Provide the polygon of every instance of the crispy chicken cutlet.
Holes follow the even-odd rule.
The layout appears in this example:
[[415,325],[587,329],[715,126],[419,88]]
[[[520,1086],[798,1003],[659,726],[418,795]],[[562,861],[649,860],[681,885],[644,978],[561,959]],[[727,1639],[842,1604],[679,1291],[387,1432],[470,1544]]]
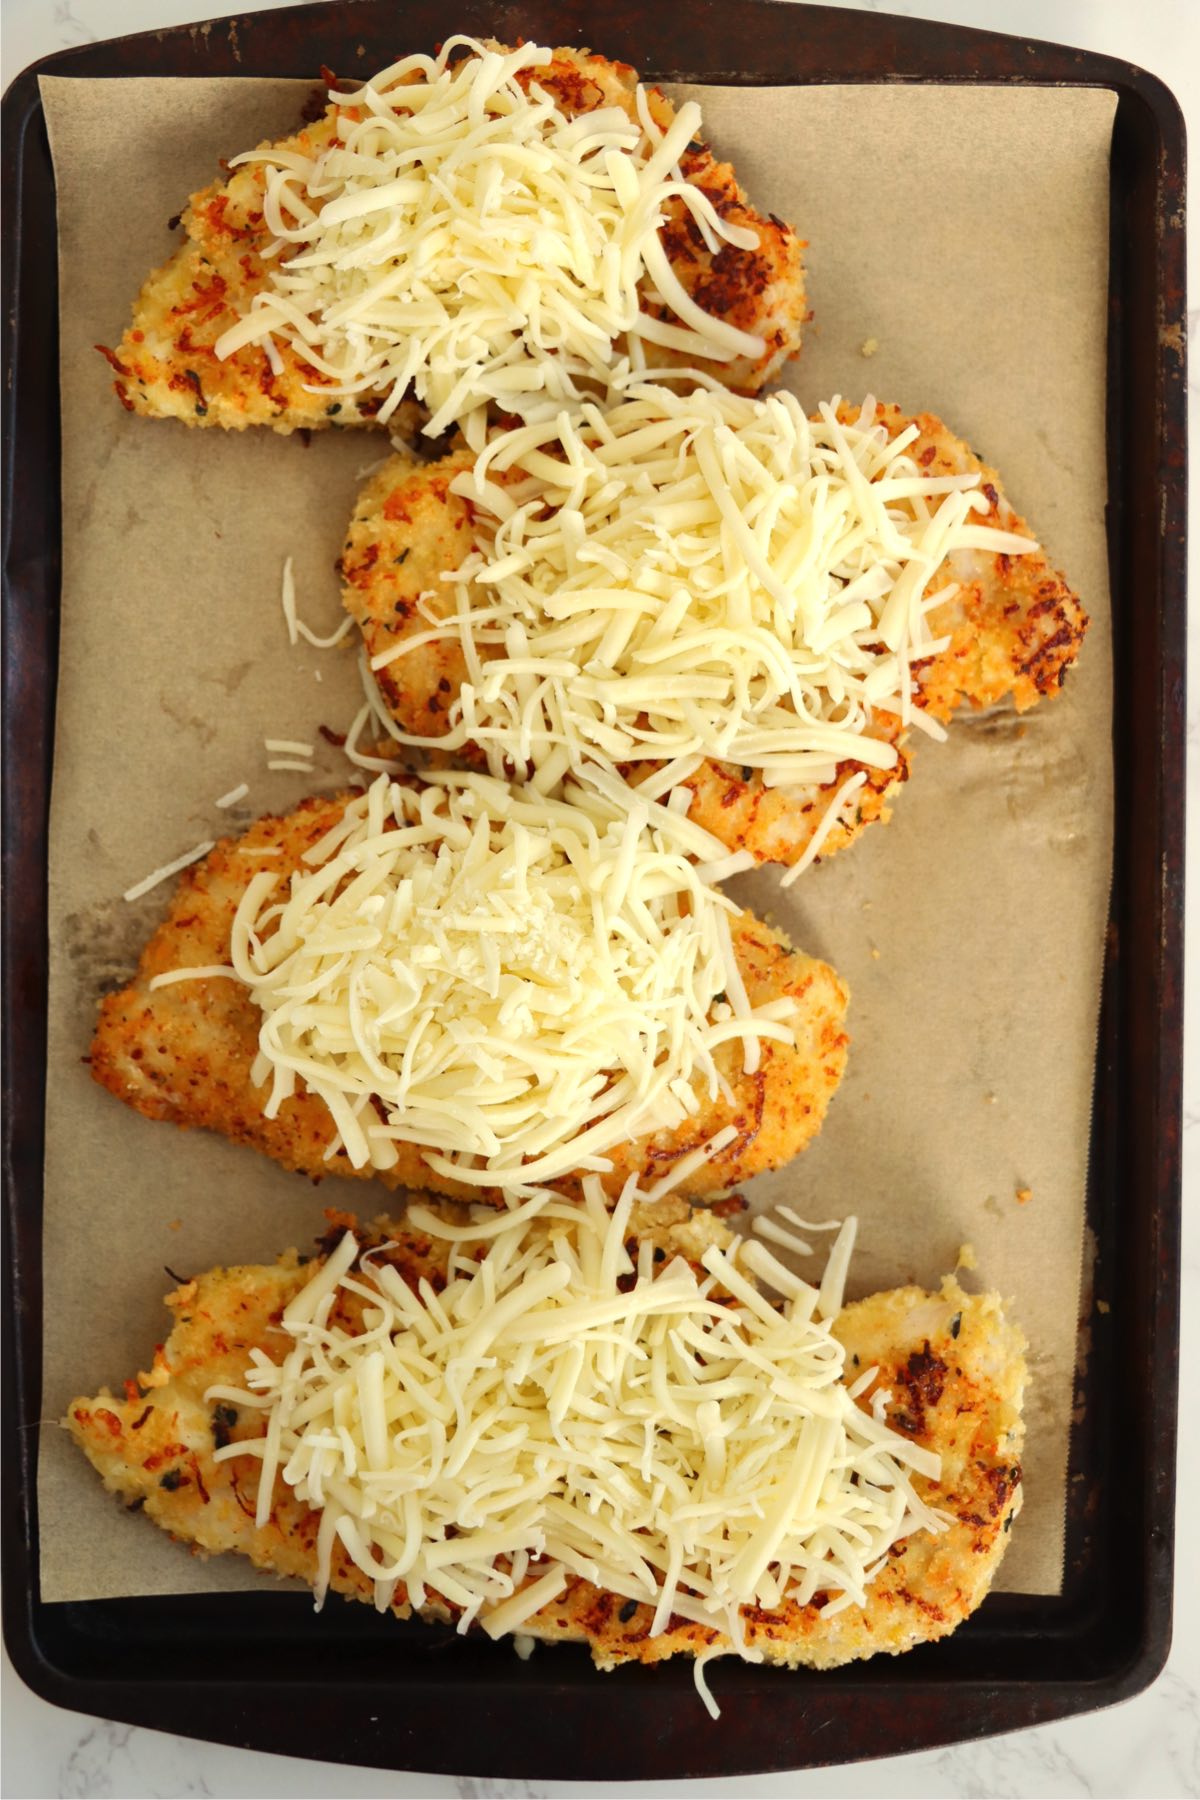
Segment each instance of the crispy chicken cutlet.
[[[212,1129],[309,1176],[375,1174],[392,1187],[431,1187],[454,1194],[603,1166],[605,1184],[617,1192],[632,1172],[652,1182],[678,1172],[684,1192],[709,1195],[786,1162],[815,1136],[846,1064],[846,989],[830,967],[791,948],[782,935],[709,893],[685,860],[683,912],[653,895],[611,915],[611,936],[596,947],[593,920],[605,916],[601,901],[532,828],[480,875],[479,815],[437,824],[427,852],[376,894],[363,892],[375,861],[342,898],[362,909],[350,920],[327,915],[338,938],[324,968],[285,962],[275,973],[285,1011],[299,992],[295,1069],[277,1093],[257,1058],[280,1039],[280,1019],[230,967],[247,944],[282,928],[277,918],[300,879],[321,882],[333,864],[314,848],[377,803],[404,806],[413,833],[443,790],[383,777],[369,795],[310,798],[288,816],[265,818],[185,871],[170,908],[142,954],[134,982],[104,999],[90,1059],[93,1078],[146,1117]],[[625,1087],[636,1086],[639,1033],[664,1028],[648,1077],[659,1097],[623,1116],[664,1122],[621,1139],[619,1114],[606,1107],[623,1058]],[[373,1007],[380,1030],[348,1115],[338,1092],[312,1087],[350,1048],[358,1014]],[[613,846],[596,879],[662,885],[669,861],[641,839]],[[344,943],[366,944],[382,908],[411,908],[370,966],[358,965],[353,995],[322,984],[345,971]],[[748,1064],[729,995],[703,996],[723,983],[743,985],[742,1018],[767,1020]],[[726,933],[732,962],[715,959],[688,932],[700,914]],[[528,1135],[512,1140],[516,1162],[485,1161],[521,1105],[529,1110]],[[712,1044],[697,1063],[664,1063],[687,1033]],[[320,904],[298,922],[297,956],[315,946]],[[611,971],[633,939],[640,958],[623,988]],[[352,1157],[357,1119],[386,1153]],[[397,1072],[409,1085],[406,1111],[378,1081]],[[452,874],[454,844],[468,863],[457,886],[434,892]],[[647,984],[658,987],[660,1027],[642,1007]],[[238,920],[253,887],[265,919]],[[711,1161],[690,1168],[714,1137],[721,1140]],[[574,833],[577,809],[560,807],[558,818]],[[313,1020],[334,1048],[314,1047]],[[700,993],[688,1023],[684,989]],[[203,978],[169,979],[186,968],[204,969]],[[510,879],[520,886],[510,909],[503,894]],[[559,1159],[553,1167],[537,1160],[550,1146]],[[586,854],[572,837],[567,848],[577,861]],[[412,902],[431,883],[427,907]],[[703,1074],[711,1054],[717,1082]],[[569,899],[584,917],[563,913]],[[682,1106],[676,1088],[691,1080]]]
[[[109,358],[120,402],[135,413],[233,429],[262,424],[282,432],[382,422],[411,436],[427,420],[435,402],[419,406],[415,387],[394,414],[395,362],[350,382],[326,335],[348,318],[361,319],[347,284],[363,268],[386,289],[406,261],[420,268],[394,309],[378,285],[367,300],[394,345],[418,344],[417,333],[447,326],[427,351],[434,364],[449,370],[469,334],[503,332],[496,354],[506,363],[535,355],[529,311],[532,289],[560,264],[572,276],[571,307],[592,290],[610,305],[612,272],[589,274],[580,261],[586,232],[569,212],[560,222],[550,198],[518,184],[515,197],[500,189],[504,158],[495,154],[495,135],[514,114],[494,99],[493,66],[501,55],[518,59],[504,90],[556,107],[560,124],[609,108],[633,126],[642,162],[677,121],[676,109],[657,89],[641,90],[634,70],[583,50],[558,49],[542,64],[492,45],[476,45],[487,94],[478,104],[440,91],[462,64],[411,58],[377,80],[384,87],[434,92],[427,138],[397,153],[399,174],[382,160],[393,147],[371,122],[388,111],[377,99],[334,94],[322,118],[235,165],[227,177],[194,194],[180,216],[188,240],[148,279],[134,305],[132,323]],[[647,273],[638,285],[645,326],[637,328],[645,362],[686,366],[695,361],[697,339],[682,327],[679,304],[718,322],[730,342],[707,367],[737,389],[758,390],[798,349],[806,306],[801,242],[789,226],[754,210],[731,169],[697,138],[680,146],[679,167],[691,204],[663,170],[660,243],[683,297],[670,304]],[[382,245],[365,247],[342,232],[331,250],[314,240],[311,222],[337,184],[323,159],[345,146],[354,159],[339,204],[357,221],[373,178],[380,191]],[[455,104],[466,128],[489,118],[485,163],[444,216],[426,217],[421,183],[444,188],[456,163]],[[501,294],[509,270],[502,232],[506,208],[541,217],[525,288]],[[222,344],[222,338],[270,301],[277,275],[290,312],[268,339]],[[486,311],[451,317],[460,295],[459,263],[475,268]],[[591,321],[589,355],[609,359],[628,350],[627,335]],[[328,290],[299,296],[295,281],[307,258],[328,274]],[[584,156],[585,189],[597,193],[588,146],[567,144],[567,154]],[[630,255],[618,216],[611,255]],[[455,401],[439,431],[454,423],[468,394]],[[270,170],[285,172],[281,197],[270,184]],[[401,387],[417,379],[417,364],[405,369]],[[539,319],[548,305],[544,292],[533,308]],[[412,244],[400,233],[411,213]],[[536,157],[523,144],[513,156]]]
[[[302,1262],[294,1250],[273,1266],[217,1269],[186,1282],[166,1297],[174,1326],[149,1371],[128,1382],[122,1399],[104,1391],[72,1402],[65,1423],[108,1488],[201,1555],[233,1550],[277,1574],[391,1609],[402,1619],[416,1612],[469,1625],[464,1601],[424,1589],[416,1595],[390,1577],[374,1580],[368,1571],[382,1567],[364,1555],[353,1533],[325,1520],[299,1493],[303,1421],[321,1415],[318,1385],[304,1386],[295,1429],[286,1427],[279,1463],[293,1449],[287,1481],[278,1474],[266,1497],[258,1494],[267,1419],[251,1388],[268,1392],[275,1368],[288,1353],[287,1319],[309,1317],[301,1292],[328,1293],[333,1283],[308,1284],[336,1256],[348,1286],[338,1287],[329,1310],[317,1312],[331,1364],[340,1367],[343,1339],[364,1331],[362,1308],[385,1289],[404,1306],[391,1316],[396,1353],[407,1367],[407,1330],[421,1331],[428,1355],[411,1364],[426,1416],[442,1409],[434,1375],[440,1332],[457,1319],[452,1287],[465,1272],[482,1271],[487,1257],[503,1260],[491,1243],[464,1244],[470,1233],[455,1226],[453,1247],[435,1233],[454,1209],[428,1207],[360,1229],[346,1215],[336,1215],[317,1262]],[[1005,1317],[997,1295],[969,1295],[948,1278],[936,1294],[910,1286],[845,1306],[811,1336],[834,1353],[845,1384],[858,1386],[848,1399],[827,1389],[817,1411],[830,1418],[831,1401],[902,1463],[907,1454],[926,1472],[913,1473],[904,1489],[916,1510],[897,1516],[885,1553],[876,1559],[855,1604],[830,1605],[831,1575],[783,1576],[785,1596],[771,1604],[734,1608],[747,1654],[779,1664],[825,1668],[886,1651],[890,1654],[948,1635],[979,1606],[993,1582],[1021,1497],[1023,1334]],[[518,1624],[505,1626],[546,1641],[584,1641],[601,1669],[631,1661],[654,1663],[680,1652],[701,1655],[730,1649],[728,1633],[707,1623],[683,1590],[655,1625],[655,1606],[608,1590],[568,1566],[556,1581],[534,1555],[518,1571],[502,1556],[518,1593],[542,1579],[556,1591]],[[711,1270],[714,1330],[750,1332],[755,1344],[781,1355],[769,1308],[756,1315],[756,1339],[730,1229],[710,1211],[693,1212],[677,1198],[637,1205],[614,1228],[625,1235],[627,1275],[617,1277],[621,1290],[652,1310],[663,1283],[692,1296]],[[456,1515],[463,1530],[476,1529],[498,1504],[514,1436],[494,1408],[477,1433],[492,1432],[494,1452],[477,1463],[459,1455],[457,1431],[476,1431],[462,1396],[426,1472],[428,1487],[416,1490],[415,1506],[437,1507],[447,1457],[458,1495]],[[703,1431],[720,1433],[722,1423],[731,1456],[754,1446],[738,1437],[738,1393],[766,1382],[762,1369],[732,1374]],[[561,1550],[569,1536],[570,1503],[585,1508],[594,1483],[604,1488],[603,1457],[548,1505],[546,1533],[553,1533]],[[705,1511],[703,1497],[721,1490],[722,1468],[709,1466],[696,1442],[671,1479],[702,1495],[685,1513]],[[738,1532],[746,1481],[771,1483],[783,1470],[738,1475],[724,1521],[716,1527],[715,1570],[730,1532]],[[602,1344],[595,1351],[601,1397],[628,1378],[631,1409],[643,1404],[637,1360],[614,1373]],[[621,1501],[610,1496],[593,1528],[621,1559]],[[704,1368],[671,1376],[654,1393],[678,1415],[692,1379],[704,1380]],[[427,1523],[425,1542],[431,1545],[430,1567],[444,1567],[461,1534]],[[864,1492],[832,1473],[822,1494],[828,1518],[838,1495],[852,1505]],[[528,1431],[540,1430],[535,1387],[512,1382]],[[550,1442],[574,1444],[573,1432],[588,1429],[558,1402],[558,1438]],[[337,1402],[346,1442],[359,1427],[353,1398]],[[662,1552],[652,1524],[641,1524],[643,1553],[653,1563]],[[776,1454],[787,1461],[797,1432],[811,1431],[796,1414]],[[412,1450],[419,1428],[397,1436],[395,1454],[403,1460]],[[755,1443],[771,1428],[765,1396],[757,1414]],[[618,1562],[624,1589],[638,1591],[631,1563]],[[869,1483],[895,1480],[895,1463],[865,1476]],[[516,1254],[528,1262],[533,1238],[516,1236]],[[417,1512],[405,1513],[411,1524],[405,1554],[412,1559]],[[819,1560],[830,1545],[818,1534],[807,1540]],[[623,1440],[619,1426],[606,1439],[611,1457]],[[576,1373],[593,1352],[585,1348],[569,1363]],[[502,1339],[495,1353],[502,1365],[514,1352]],[[683,1424],[671,1440],[675,1450],[690,1440]],[[372,1453],[372,1469],[384,1468],[382,1444]],[[568,1252],[582,1254],[581,1226]],[[472,1500],[472,1479],[482,1479],[477,1505]],[[367,1374],[350,1375],[361,1394]],[[740,1300],[721,1281],[740,1284]],[[806,1505],[792,1485],[793,1506]]]
[[[498,658],[511,656],[513,669],[538,673],[559,712],[545,702],[551,756],[564,738],[560,717],[574,704],[575,755],[605,759],[632,784],[658,780],[663,762],[653,760],[657,731],[672,731],[671,753],[695,749],[713,718],[725,730],[734,694],[756,691],[780,617],[765,618],[746,674],[747,639],[731,609],[716,619],[709,595],[761,553],[721,525],[716,572],[691,577],[693,616],[662,595],[678,593],[680,557],[696,561],[705,503],[696,497],[721,482],[706,463],[679,478],[681,459],[692,452],[678,434],[668,444],[673,460],[652,462],[640,494],[629,478],[615,500],[583,487],[577,459],[553,500],[541,500],[558,444],[527,453],[517,433],[486,469],[487,491],[520,502],[523,537],[507,517],[500,526],[479,508],[475,457],[467,449],[423,466],[399,454],[373,475],[359,496],[342,555],[344,603],[360,628],[386,713],[404,736],[437,753],[443,739],[451,755],[480,763],[503,755],[519,763],[532,682],[509,684]],[[887,491],[891,513],[922,532],[951,489],[967,482],[977,508],[959,533],[964,543],[922,567],[926,635],[898,658],[910,701],[869,692],[888,620],[862,608],[848,672],[831,660],[824,704],[837,733],[807,759],[825,758],[818,779],[790,779],[773,740],[798,733],[798,703],[785,694],[766,721],[750,706],[731,758],[691,755],[676,781],[692,793],[690,816],[730,848],[760,861],[799,865],[845,847],[872,820],[888,819],[890,797],[907,778],[917,732],[913,716],[935,735],[963,704],[979,709],[1010,699],[1019,712],[1057,694],[1079,652],[1088,617],[1009,501],[995,472],[938,419],[927,413],[908,418],[895,405],[875,408],[871,427],[880,445],[905,435],[904,465],[913,475],[898,483],[885,450],[875,478]],[[881,570],[847,559],[812,645],[799,626],[790,646],[805,707],[822,703],[811,673],[843,619],[857,609],[837,598]],[[775,508],[788,473],[768,464],[759,489],[746,489],[751,522]],[[600,417],[584,441],[604,470],[614,467],[621,441]],[[641,456],[665,458],[666,427],[631,420]],[[689,658],[683,696],[663,728],[653,710],[666,710],[676,650]],[[662,617],[633,659],[627,619],[661,604]],[[579,619],[589,600],[587,583],[621,582],[594,625]],[[770,541],[780,570],[797,569],[797,539],[780,530]],[[860,428],[860,408],[840,406],[828,432]],[[561,501],[572,534],[553,538],[546,512]],[[738,439],[753,451],[756,419],[738,423]],[[802,523],[815,533],[823,523],[815,503]],[[716,694],[711,716],[697,724],[698,704]],[[699,402],[643,402],[642,413]],[[858,708],[857,739],[844,728],[845,714]],[[670,514],[682,522],[662,553]],[[931,497],[911,498],[914,483],[928,481]],[[831,557],[848,555],[845,540],[832,540]],[[794,579],[812,579],[812,555]],[[839,505],[856,501],[852,478]]]

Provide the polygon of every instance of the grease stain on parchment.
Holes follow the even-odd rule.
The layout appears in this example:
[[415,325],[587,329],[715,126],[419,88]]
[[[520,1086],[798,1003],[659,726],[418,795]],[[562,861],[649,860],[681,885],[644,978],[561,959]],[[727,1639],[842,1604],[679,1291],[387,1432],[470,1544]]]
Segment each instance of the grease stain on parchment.
[[146,896],[141,902],[129,903],[120,897],[101,901],[64,916],[59,947],[68,963],[78,1016],[92,1020],[100,998],[125,986],[131,978],[141,951],[161,910],[161,897]]
[[218,736],[218,727],[210,720],[203,719],[185,707],[180,707],[169,695],[159,693],[159,708],[180,730],[193,735],[202,748],[208,748]]

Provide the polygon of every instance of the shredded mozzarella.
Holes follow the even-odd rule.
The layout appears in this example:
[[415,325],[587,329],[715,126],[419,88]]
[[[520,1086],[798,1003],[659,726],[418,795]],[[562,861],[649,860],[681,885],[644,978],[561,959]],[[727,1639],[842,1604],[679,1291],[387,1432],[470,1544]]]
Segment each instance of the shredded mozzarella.
[[930,613],[957,593],[951,561],[958,551],[1028,552],[1031,540],[976,522],[987,505],[975,473],[930,476],[910,456],[916,425],[891,439],[870,398],[852,422],[839,422],[836,398],[811,422],[791,393],[754,401],[704,387],[684,395],[646,384],[608,414],[596,408],[495,434],[453,489],[471,502],[475,545],[458,569],[444,577],[452,596],[425,630],[376,654],[373,669],[394,663],[423,641],[453,641],[461,648],[469,678],[447,709],[447,735],[432,741],[391,730],[403,744],[480,745],[495,773],[518,766],[544,786],[587,759],[610,768],[654,764],[650,792],[686,780],[705,757],[760,773],[768,786],[836,789],[812,843],[813,856],[871,772],[896,766],[896,721],[942,736],[942,727],[921,712],[913,666],[947,647],[930,629]]
[[[489,404],[521,419],[542,416],[645,367],[645,342],[664,342],[709,365],[762,355],[765,342],[701,311],[675,277],[658,236],[671,203],[682,203],[709,249],[757,247],[757,233],[722,220],[703,191],[682,178],[678,163],[701,126],[700,108],[688,101],[664,132],[655,124],[644,90],[637,90],[638,123],[617,105],[570,117],[536,80],[553,52],[532,44],[501,52],[468,37],[452,36],[435,56],[406,56],[354,93],[330,95],[336,107],[336,136],[311,154],[265,147],[234,160],[263,169],[263,213],[273,239],[266,286],[215,345],[220,358],[250,343],[289,343],[321,378],[309,388],[331,395],[385,395],[377,416],[384,424],[409,392],[430,410],[426,431],[436,436],[458,424],[477,448],[483,443]],[[643,310],[645,301],[665,302],[678,321],[666,326]]]
[[227,809],[235,805],[249,794],[249,785],[245,782],[241,782],[218,798],[214,803],[218,809]]
[[151,991],[184,981],[200,979],[229,978],[236,979],[236,973],[230,965],[212,964],[182,967],[157,974],[151,978],[148,985]]
[[633,1182],[610,1213],[594,1177],[580,1206],[541,1190],[515,1213],[461,1227],[421,1208],[416,1228],[451,1245],[445,1287],[410,1290],[382,1248],[362,1258],[350,1232],[283,1312],[280,1361],[255,1348],[243,1388],[213,1387],[208,1395],[263,1414],[263,1435],[231,1443],[215,1456],[261,1458],[257,1518],[268,1519],[277,1475],[319,1514],[317,1605],[327,1591],[335,1542],[375,1584],[376,1605],[450,1603],[464,1631],[476,1618],[491,1635],[535,1635],[565,1588],[579,1577],[612,1595],[653,1608],[652,1636],[676,1614],[722,1633],[715,1648],[749,1657],[741,1609],[805,1605],[823,1590],[822,1614],[861,1604],[893,1545],[915,1531],[940,1532],[945,1520],[915,1490],[913,1476],[938,1479],[941,1459],[858,1407],[845,1380],[845,1351],[814,1303],[815,1289],[775,1264],[783,1299],[770,1303],[743,1271],[739,1244],[656,1263],[649,1236],[629,1255]]
[[214,847],[214,841],[210,840],[199,844],[176,859],[160,867],[124,892],[123,897],[126,902],[134,901],[191,865],[203,859]]
[[250,879],[232,926],[231,962],[264,1013],[253,1079],[271,1084],[264,1111],[271,1118],[300,1082],[326,1102],[334,1129],[327,1155],[344,1149],[354,1166],[392,1167],[398,1140],[421,1145],[430,1166],[472,1184],[509,1186],[554,1180],[575,1169],[608,1170],[608,1151],[652,1129],[675,1129],[728,1087],[722,1073],[722,1046],[739,1046],[745,1069],[757,1068],[763,1038],[792,1043],[792,999],[752,1007],[737,968],[728,923],[737,905],[700,879],[694,858],[712,855],[713,839],[666,808],[580,785],[558,801],[484,777],[446,773],[419,788],[381,776],[356,799],[286,883],[270,868]]
[[698,1695],[710,1717],[715,1723],[721,1716],[720,1708],[713,1695],[707,1679],[706,1670],[707,1664],[729,1653],[721,1648],[711,1648],[695,1656],[693,1671],[694,1684]]
[[313,745],[302,741],[277,738],[264,738],[264,748],[269,752],[275,752],[288,753],[307,758],[311,758],[313,751]]
[[[298,614],[295,587],[293,559],[289,556],[283,566],[281,589],[281,604],[290,645],[295,646],[302,637],[311,646],[320,649],[333,648],[343,641],[353,627],[353,619],[346,618],[329,634],[323,637],[316,634]],[[315,671],[317,680],[321,679],[320,673]]]
[[298,641],[298,632],[293,558],[289,556],[285,560],[283,568],[281,586],[281,604],[290,645],[295,646]]

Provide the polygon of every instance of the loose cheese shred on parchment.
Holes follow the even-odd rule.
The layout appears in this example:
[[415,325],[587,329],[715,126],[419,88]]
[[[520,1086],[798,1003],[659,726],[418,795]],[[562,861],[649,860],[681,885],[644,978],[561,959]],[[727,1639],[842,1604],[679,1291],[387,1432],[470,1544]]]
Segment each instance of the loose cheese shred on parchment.
[[[643,89],[637,92],[638,123],[616,105],[569,117],[535,78],[553,53],[530,43],[502,54],[469,37],[453,36],[435,56],[404,57],[354,93],[330,95],[338,109],[336,140],[313,155],[264,147],[234,160],[263,168],[263,215],[274,246],[266,287],[215,346],[221,358],[251,343],[293,345],[322,379],[312,390],[334,396],[384,395],[377,417],[384,424],[407,393],[426,405],[432,437],[459,424],[475,448],[483,444],[489,405],[524,419],[551,414],[646,367],[645,341],[664,341],[710,365],[763,354],[764,342],[697,308],[671,269],[658,237],[670,201],[681,201],[709,249],[757,247],[757,233],[722,220],[703,191],[682,178],[678,163],[702,123],[698,105],[685,102],[665,133],[655,124]],[[664,301],[676,320],[668,326],[642,312],[643,297]],[[515,77],[532,74],[527,94]]]
[[302,637],[313,648],[326,649],[335,647],[345,639],[353,625],[353,620],[347,617],[329,634],[323,637],[313,632],[307,623],[298,615],[295,586],[293,557],[285,558],[282,574],[281,589],[281,604],[290,645],[296,646]]
[[[495,774],[516,765],[547,789],[585,759],[611,768],[658,764],[649,792],[686,780],[706,757],[761,774],[765,784],[816,792],[845,773],[810,845],[809,861],[872,771],[896,765],[895,720],[942,737],[942,726],[922,713],[912,667],[948,646],[930,627],[930,613],[957,593],[951,562],[956,552],[1027,552],[1032,541],[977,521],[987,504],[976,473],[932,475],[912,459],[915,424],[890,439],[871,398],[850,421],[838,421],[838,400],[822,405],[814,422],[787,392],[756,402],[713,388],[682,394],[645,384],[611,412],[595,408],[498,433],[453,486],[472,506],[475,547],[448,582],[452,603],[429,608],[429,628],[379,652],[371,663],[403,682],[402,658],[422,641],[455,641],[470,677],[448,708],[441,750],[481,745]],[[392,735],[406,746],[434,743],[402,732],[392,721]]]
[[739,908],[705,879],[727,859],[716,840],[664,806],[633,800],[621,786],[575,784],[560,801],[477,774],[429,774],[422,789],[380,776],[305,857],[306,867],[285,880],[272,868],[252,875],[233,922],[230,962],[263,1011],[254,1081],[269,1084],[263,1110],[272,1118],[299,1083],[326,1102],[334,1128],[327,1155],[343,1149],[355,1167],[395,1165],[398,1140],[420,1145],[431,1167],[476,1185],[524,1186],[556,1179],[575,1169],[606,1170],[610,1150],[652,1129],[672,1131],[729,1087],[721,1071],[722,1046],[735,1046],[732,1068],[757,1069],[763,1039],[792,1043],[793,999],[751,1005],[737,966],[728,923]]
[[127,902],[132,902],[142,897],[154,888],[205,857],[214,847],[214,840],[209,840],[201,843],[174,860],[158,868],[124,892],[123,899]]
[[[596,1178],[586,1178],[582,1206],[541,1189],[514,1210],[453,1225],[420,1205],[408,1212],[411,1226],[451,1247],[445,1287],[413,1293],[381,1251],[362,1258],[350,1232],[283,1311],[280,1360],[254,1349],[244,1389],[216,1387],[208,1395],[264,1414],[265,1435],[228,1445],[216,1457],[261,1457],[256,1522],[267,1523],[277,1476],[318,1512],[316,1603],[324,1601],[335,1544],[371,1579],[380,1611],[404,1594],[415,1608],[449,1602],[463,1632],[476,1620],[493,1636],[552,1628],[556,1602],[576,1577],[646,1609],[650,1635],[667,1630],[673,1614],[722,1633],[715,1652],[761,1658],[746,1642],[742,1608],[806,1604],[823,1591],[822,1617],[863,1603],[893,1544],[914,1531],[941,1531],[945,1520],[914,1491],[913,1475],[938,1479],[940,1459],[854,1404],[878,1372],[866,1371],[847,1387],[844,1350],[829,1324],[841,1307],[846,1258],[835,1252],[818,1289],[752,1239],[658,1264],[648,1237],[630,1254],[632,1179],[611,1213]],[[838,1247],[852,1243],[854,1220],[845,1221]],[[698,1661],[696,1686],[714,1711]],[[769,1303],[759,1280],[782,1296]]]

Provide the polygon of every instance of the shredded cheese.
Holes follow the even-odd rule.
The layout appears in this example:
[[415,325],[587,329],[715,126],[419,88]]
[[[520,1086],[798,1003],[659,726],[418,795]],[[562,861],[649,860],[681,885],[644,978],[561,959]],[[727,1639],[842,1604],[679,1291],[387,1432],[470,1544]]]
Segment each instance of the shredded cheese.
[[[476,448],[484,441],[488,405],[525,419],[546,415],[646,366],[645,343],[664,342],[709,365],[763,355],[764,341],[700,310],[676,278],[658,237],[670,203],[680,201],[709,249],[756,247],[758,234],[722,220],[703,191],[683,179],[678,164],[702,122],[698,105],[686,102],[665,132],[655,123],[644,89],[637,90],[637,122],[617,105],[570,117],[535,79],[553,53],[530,43],[504,52],[465,36],[451,36],[435,58],[416,54],[396,62],[354,93],[336,94],[336,136],[323,148],[258,149],[234,160],[263,169],[268,278],[246,314],[216,341],[222,359],[247,344],[289,343],[320,377],[309,388],[333,396],[384,395],[377,419],[385,424],[406,394],[412,393],[432,414],[424,430],[434,437],[459,424]],[[677,321],[666,325],[644,310],[645,302],[665,303]]]
[[213,964],[182,967],[157,974],[151,978],[148,985],[151,991],[180,982],[199,979],[228,978],[236,979],[236,973],[231,966]]
[[123,897],[126,902],[134,901],[191,865],[203,859],[215,846],[215,841],[210,840],[199,844],[171,862],[160,867],[124,892]]
[[281,752],[311,758],[313,751],[313,745],[299,740],[293,740],[278,738],[264,738],[264,748],[269,752]]
[[[290,645],[295,646],[302,638],[312,647],[323,649],[333,648],[343,641],[353,626],[353,620],[347,617],[329,634],[323,637],[316,634],[298,614],[295,587],[293,558],[289,556],[285,561],[282,574],[281,593],[281,604]],[[317,680],[321,679],[320,673],[314,670]]]
[[230,808],[246,797],[250,791],[248,783],[243,781],[216,799],[215,806],[222,810]]
[[962,551],[1019,554],[1037,548],[1029,539],[976,522],[986,505],[977,473],[931,475],[911,458],[915,424],[891,439],[870,398],[852,422],[840,423],[836,398],[811,422],[791,393],[752,401],[712,387],[684,394],[645,384],[608,414],[596,408],[497,433],[453,488],[471,502],[475,545],[457,570],[445,575],[453,603],[428,609],[429,627],[377,653],[372,669],[394,665],[421,642],[448,641],[460,646],[469,677],[446,711],[447,734],[435,740],[410,736],[392,722],[392,735],[404,745],[481,746],[494,773],[517,766],[545,787],[588,760],[610,768],[653,765],[650,792],[685,781],[706,757],[761,774],[768,787],[836,788],[811,847],[810,860],[871,772],[896,766],[896,722],[942,736],[942,726],[921,711],[914,665],[948,646],[930,630],[930,613],[958,592],[947,559]]
[[769,1302],[743,1268],[742,1244],[656,1263],[648,1235],[630,1256],[632,1181],[610,1214],[594,1177],[580,1206],[542,1190],[516,1212],[462,1227],[420,1207],[411,1223],[450,1246],[445,1287],[408,1287],[382,1248],[362,1258],[350,1232],[282,1313],[280,1350],[253,1349],[243,1388],[213,1387],[207,1396],[261,1412],[264,1432],[216,1451],[216,1458],[259,1457],[258,1523],[268,1520],[277,1476],[318,1513],[316,1597],[323,1603],[336,1543],[371,1580],[380,1611],[399,1601],[454,1607],[462,1632],[476,1619],[494,1636],[553,1625],[555,1601],[575,1579],[653,1609],[651,1636],[668,1629],[672,1613],[722,1633],[713,1649],[749,1656],[741,1609],[807,1605],[821,1589],[824,1616],[863,1603],[892,1546],[914,1531],[939,1532],[945,1521],[915,1490],[913,1477],[939,1478],[940,1458],[857,1406],[845,1379],[845,1354],[807,1281],[768,1258],[779,1301]]
[[422,788],[382,777],[354,800],[287,883],[271,868],[252,876],[233,921],[230,961],[263,1010],[255,1083],[271,1082],[264,1109],[271,1118],[300,1082],[326,1102],[334,1128],[327,1154],[343,1149],[355,1167],[392,1167],[398,1139],[421,1146],[431,1167],[472,1184],[509,1186],[551,1181],[577,1169],[606,1170],[608,1151],[648,1131],[677,1128],[726,1086],[727,1044],[753,1072],[763,1038],[792,1043],[793,999],[752,1006],[738,969],[728,925],[737,905],[702,879],[695,861],[720,848],[707,834],[662,806],[632,802],[622,787],[576,785],[559,801],[476,774],[431,774]]

